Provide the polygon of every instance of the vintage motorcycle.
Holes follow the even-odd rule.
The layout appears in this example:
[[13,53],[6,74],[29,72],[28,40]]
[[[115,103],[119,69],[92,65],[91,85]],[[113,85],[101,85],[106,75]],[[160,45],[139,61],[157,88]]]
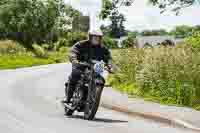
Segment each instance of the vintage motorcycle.
[[[78,82],[74,91],[73,96],[70,101],[71,101],[70,104],[63,103],[64,105],[65,114],[68,116],[70,116],[72,115],[74,111],[83,112],[84,112],[84,119],[89,120],[93,120],[95,116],[98,109],[101,97],[102,92],[105,84],[105,80],[103,77],[104,70],[106,70],[110,73],[112,73],[111,69],[108,68],[103,61],[99,61],[93,60],[89,62],[91,63],[80,63],[80,65],[82,65],[86,67],[86,69],[85,70],[81,72],[81,78]],[[66,83],[66,87],[65,89],[67,92],[68,87],[68,83]]]

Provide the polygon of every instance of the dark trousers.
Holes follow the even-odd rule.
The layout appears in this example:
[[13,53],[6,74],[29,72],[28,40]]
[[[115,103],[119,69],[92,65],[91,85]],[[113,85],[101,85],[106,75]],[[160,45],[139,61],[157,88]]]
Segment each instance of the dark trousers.
[[68,85],[65,91],[66,96],[67,98],[67,102],[69,102],[73,95],[73,93],[77,84],[81,77],[81,73],[83,72],[85,68],[81,66],[76,66],[78,65],[74,66],[76,65],[72,65],[72,71],[69,77],[68,81]]

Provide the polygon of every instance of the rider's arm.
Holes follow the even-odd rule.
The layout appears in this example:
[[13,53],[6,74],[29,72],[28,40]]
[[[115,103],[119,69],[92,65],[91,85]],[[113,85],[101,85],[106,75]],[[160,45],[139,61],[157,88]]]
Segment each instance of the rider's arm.
[[80,43],[76,43],[71,49],[69,55],[69,59],[71,63],[78,63],[79,62],[78,58],[80,55]]
[[104,62],[105,62],[107,67],[110,69],[112,68],[112,58],[110,50],[106,48],[104,54]]

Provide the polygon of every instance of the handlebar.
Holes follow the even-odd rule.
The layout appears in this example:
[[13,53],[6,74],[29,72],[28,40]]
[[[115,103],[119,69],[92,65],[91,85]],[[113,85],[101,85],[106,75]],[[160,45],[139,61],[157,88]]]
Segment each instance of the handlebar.
[[86,62],[81,62],[77,64],[84,66],[89,67],[92,65]]
[[91,60],[90,63],[86,62],[79,62],[79,64],[84,66],[89,67],[93,64],[99,63],[100,61],[95,60]]
[[[90,62],[92,63],[84,62],[79,62],[80,65],[87,67],[91,67],[93,63],[94,64],[99,63],[99,61],[95,60],[91,60]],[[113,70],[112,71],[110,67],[106,65],[104,69],[110,73],[113,74],[114,73]]]

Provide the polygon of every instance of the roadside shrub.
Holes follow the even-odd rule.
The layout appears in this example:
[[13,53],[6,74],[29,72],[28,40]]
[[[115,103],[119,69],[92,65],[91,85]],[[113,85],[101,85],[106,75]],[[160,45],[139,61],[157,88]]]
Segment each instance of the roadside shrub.
[[67,47],[61,47],[60,49],[59,47],[59,52],[63,53],[67,53],[69,50],[69,48]]
[[106,47],[111,48],[118,48],[118,46],[117,41],[107,36],[104,36],[103,41],[103,43]]
[[64,38],[61,38],[55,43],[54,44],[53,50],[56,51],[60,51],[58,50],[62,47],[66,47],[70,45],[68,45],[69,43],[69,41],[68,40]]
[[191,36],[187,38],[186,39],[186,43],[187,43],[193,47],[194,48],[200,50],[200,31],[195,31],[197,32],[193,32],[192,36]]
[[0,42],[0,53],[3,54],[11,54],[22,53],[26,51],[26,50],[22,45],[17,42],[10,40],[3,40],[1,41]]
[[33,44],[32,47],[33,47],[33,51],[37,57],[44,58],[48,57],[47,56],[47,54],[45,52],[44,48],[43,48],[40,46],[36,44]]
[[42,48],[45,50],[49,50],[50,47],[49,44],[42,44]]
[[123,41],[122,42],[122,47],[125,48],[136,47],[136,35],[130,35],[132,34],[128,35],[128,37]]

